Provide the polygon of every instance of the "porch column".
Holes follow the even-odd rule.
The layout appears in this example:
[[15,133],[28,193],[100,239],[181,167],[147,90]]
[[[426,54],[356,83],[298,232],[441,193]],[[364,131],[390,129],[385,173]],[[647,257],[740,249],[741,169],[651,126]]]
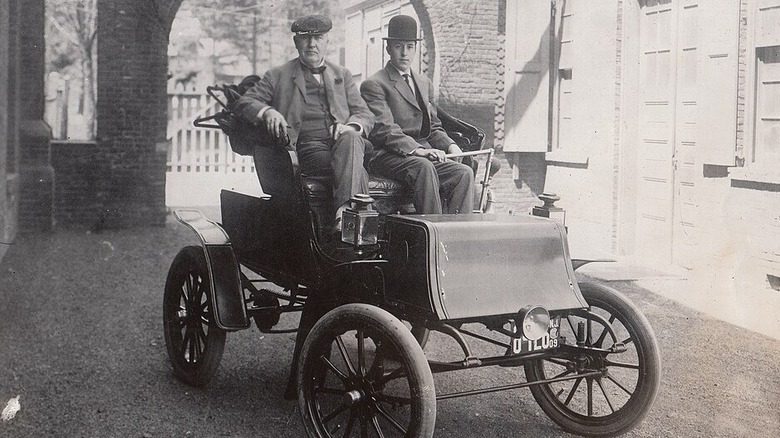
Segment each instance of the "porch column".
[[54,172],[51,162],[51,130],[44,120],[45,31],[45,0],[27,0],[19,10],[21,46],[20,55],[21,70],[19,79],[21,112],[20,139],[20,190],[19,227],[20,231],[51,231],[53,227],[54,183]]

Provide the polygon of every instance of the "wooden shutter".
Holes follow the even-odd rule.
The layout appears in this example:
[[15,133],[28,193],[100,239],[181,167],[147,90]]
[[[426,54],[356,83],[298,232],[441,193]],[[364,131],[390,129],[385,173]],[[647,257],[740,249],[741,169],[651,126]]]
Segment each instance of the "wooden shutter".
[[699,108],[697,124],[697,145],[700,152],[699,156],[702,163],[729,166],[735,165],[737,96],[738,82],[738,58],[739,2],[731,0],[710,0],[699,3],[700,10],[699,29],[700,53],[698,65],[698,96],[697,101]]
[[764,47],[780,45],[780,29],[778,25],[780,22],[780,0],[759,0],[755,3],[757,8],[755,22],[756,26],[755,35],[755,47]]
[[505,84],[506,94],[505,125],[505,140],[504,151],[513,152],[547,152],[548,148],[549,77],[550,23],[551,5],[549,1],[536,0],[530,1],[508,0],[506,8],[506,59]]

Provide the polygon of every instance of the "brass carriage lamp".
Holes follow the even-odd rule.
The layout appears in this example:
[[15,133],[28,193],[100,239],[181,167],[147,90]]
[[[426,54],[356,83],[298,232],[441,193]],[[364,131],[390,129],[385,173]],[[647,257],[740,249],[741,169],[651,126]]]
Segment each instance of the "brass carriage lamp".
[[553,204],[561,198],[554,193],[542,193],[538,198],[543,201],[543,206],[534,206],[532,212],[533,215],[553,219],[559,222],[565,227],[566,225],[565,219],[566,213],[564,209]]
[[376,244],[378,239],[379,213],[372,208],[373,200],[368,194],[356,194],[351,199],[351,207],[346,209],[342,216],[342,241],[353,245],[357,247]]

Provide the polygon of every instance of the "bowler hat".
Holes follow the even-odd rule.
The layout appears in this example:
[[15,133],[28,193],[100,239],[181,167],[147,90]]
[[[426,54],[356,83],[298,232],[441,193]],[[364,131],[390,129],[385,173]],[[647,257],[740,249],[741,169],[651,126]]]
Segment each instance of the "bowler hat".
[[413,17],[405,15],[399,15],[391,18],[388,24],[388,36],[382,39],[387,40],[419,41],[422,41],[417,35],[417,23]]
[[332,29],[332,23],[330,19],[324,16],[318,15],[310,15],[298,19],[291,25],[291,31],[299,35],[312,35],[323,34]]

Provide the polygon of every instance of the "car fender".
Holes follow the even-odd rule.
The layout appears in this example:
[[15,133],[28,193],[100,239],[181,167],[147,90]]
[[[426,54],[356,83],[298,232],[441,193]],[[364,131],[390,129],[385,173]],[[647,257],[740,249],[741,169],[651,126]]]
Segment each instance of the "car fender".
[[208,219],[199,210],[181,209],[174,211],[174,215],[177,220],[192,230],[198,237],[204,250],[210,282],[209,292],[211,301],[214,305],[215,321],[220,329],[231,331],[246,329],[251,325],[246,312],[240,276],[240,268],[228,235],[220,225]]

